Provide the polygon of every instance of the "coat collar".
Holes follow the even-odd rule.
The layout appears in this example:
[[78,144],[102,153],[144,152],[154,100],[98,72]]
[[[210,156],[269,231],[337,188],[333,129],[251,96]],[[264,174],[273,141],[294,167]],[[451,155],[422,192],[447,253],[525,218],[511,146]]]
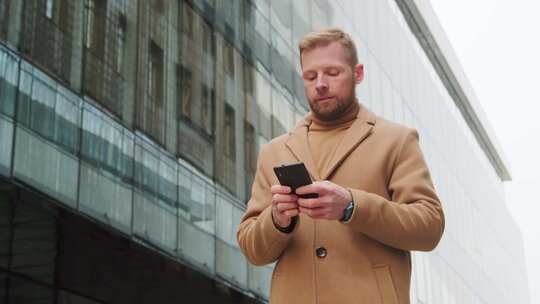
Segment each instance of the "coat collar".
[[355,121],[347,131],[344,136],[345,140],[342,141],[335,152],[328,168],[323,168],[323,172],[319,172],[312,157],[308,141],[308,131],[311,121],[309,113],[289,132],[289,137],[285,143],[286,145],[297,159],[305,164],[312,177],[316,180],[324,180],[328,179],[353,150],[359,145],[372,133],[376,120],[376,116],[364,106],[360,103],[360,109]]

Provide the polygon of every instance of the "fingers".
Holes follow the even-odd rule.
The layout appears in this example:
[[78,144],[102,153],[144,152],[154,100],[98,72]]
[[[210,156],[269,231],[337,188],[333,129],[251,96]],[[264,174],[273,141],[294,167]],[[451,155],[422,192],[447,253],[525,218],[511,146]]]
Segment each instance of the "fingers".
[[296,208],[292,209],[290,209],[283,212],[283,214],[290,218],[291,217],[297,216],[299,214],[299,210]]
[[314,183],[297,188],[295,192],[297,195],[301,195],[313,193],[319,193],[316,191],[320,190],[317,184],[315,184],[319,182],[314,182]]
[[302,207],[312,209],[316,208],[323,207],[323,203],[321,199],[322,198],[299,198],[297,201],[298,205]]
[[299,197],[293,194],[274,194],[272,197],[272,202],[273,204],[282,203],[292,202],[296,203]]
[[291,190],[291,188],[287,186],[278,185],[274,185],[271,187],[272,197],[272,204],[275,205],[280,205],[284,204],[285,207],[281,207],[280,211],[290,209],[289,207],[291,206],[289,203],[293,204],[296,209],[296,205],[298,198],[298,196],[294,194],[290,194]]
[[[291,187],[280,185],[273,185],[271,188],[273,206],[275,215],[281,223],[288,223],[291,217],[299,215],[299,213],[303,213],[315,219],[332,219],[332,206],[335,199],[331,194],[333,190],[337,185],[327,181],[317,181],[313,183],[296,189],[295,194],[291,194]],[[318,194],[319,198],[299,198],[299,195],[311,194],[309,193],[314,193]]]
[[319,196],[323,195],[330,190],[334,185],[336,185],[331,182],[327,181],[316,181],[311,184],[297,188],[295,192],[297,195],[301,195],[313,193],[317,193]]
[[272,211],[274,223],[281,227],[287,227],[291,222],[291,218],[299,214],[297,200],[298,200],[298,196],[294,194],[290,194],[290,187],[285,187],[278,185],[274,185],[276,186],[272,186]]
[[277,210],[279,212],[287,214],[287,213],[284,212],[293,209],[298,209],[298,205],[295,203],[280,203],[275,205],[277,206],[275,207]]
[[274,194],[287,194],[291,193],[291,188],[287,186],[279,185],[272,185],[271,188],[271,193]]

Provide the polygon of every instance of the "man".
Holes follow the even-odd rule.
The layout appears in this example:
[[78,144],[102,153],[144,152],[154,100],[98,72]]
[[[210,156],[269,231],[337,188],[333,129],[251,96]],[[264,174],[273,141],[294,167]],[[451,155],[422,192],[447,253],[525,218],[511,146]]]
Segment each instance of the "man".
[[[273,274],[270,295],[270,303],[409,303],[409,294],[411,271],[410,250],[432,250],[440,240],[444,227],[444,217],[441,205],[433,187],[427,167],[420,150],[417,131],[377,117],[355,99],[355,85],[363,80],[363,65],[359,64],[354,43],[347,34],[336,28],[307,34],[299,44],[304,85],[311,112],[287,134],[277,137],[261,148],[251,197],[237,233],[239,245],[250,262],[256,265],[263,265],[277,261]],[[314,180],[313,184],[298,188],[296,193],[290,193],[289,187],[279,185],[272,167],[295,162],[303,162]],[[318,193],[318,198],[298,198],[307,193]]]

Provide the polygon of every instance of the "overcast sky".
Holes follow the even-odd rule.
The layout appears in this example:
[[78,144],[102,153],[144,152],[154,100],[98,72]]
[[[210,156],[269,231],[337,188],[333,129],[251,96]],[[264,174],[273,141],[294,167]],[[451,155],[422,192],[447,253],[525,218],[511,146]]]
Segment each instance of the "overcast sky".
[[432,5],[438,16],[487,115],[493,126],[511,166],[513,181],[505,183],[506,201],[509,211],[521,229],[525,244],[525,254],[529,275],[529,288],[531,296],[531,303],[540,303],[540,199],[538,194],[540,187],[540,0],[477,0],[473,1],[461,0],[431,0]]

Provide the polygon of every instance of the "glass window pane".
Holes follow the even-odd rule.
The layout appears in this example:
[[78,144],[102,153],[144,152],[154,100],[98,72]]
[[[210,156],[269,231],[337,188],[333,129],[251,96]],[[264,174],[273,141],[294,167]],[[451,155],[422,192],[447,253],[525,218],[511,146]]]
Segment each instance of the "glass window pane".
[[330,23],[328,22],[329,18],[329,11],[330,11],[328,2],[325,0],[315,0],[317,1],[312,1],[311,10],[312,30],[316,30],[327,27]]
[[180,160],[179,165],[179,199],[180,203],[178,229],[178,252],[180,257],[189,261],[209,272],[214,272],[215,266],[215,239],[213,235],[215,230],[215,196],[212,183],[194,170],[191,166]]
[[234,108],[227,103],[224,103],[223,112],[219,114],[223,116],[220,119],[221,123],[218,134],[220,140],[218,143],[219,147],[218,148],[220,152],[216,155],[217,159],[217,178],[228,190],[234,193],[236,192],[236,165],[237,157],[236,152],[237,148],[236,143],[236,114]]
[[133,162],[134,144],[134,135],[102,112],[86,102],[83,114],[83,131],[81,155],[83,160],[81,166],[80,202],[79,206],[81,210],[108,224],[124,231],[131,231],[131,225],[133,166],[128,164]]
[[216,205],[217,209],[216,252],[216,272],[234,283],[239,285],[244,288],[247,288],[247,262],[243,254],[238,247],[236,240],[236,228],[240,221],[240,217],[243,213],[238,207],[234,206],[233,199],[225,193],[218,192]]
[[22,65],[19,86],[18,104],[17,117],[18,122],[30,128],[30,124],[31,116],[30,111],[32,104],[32,93],[33,79],[31,71],[24,65]]
[[14,152],[13,175],[37,189],[51,196],[59,201],[72,207],[76,206],[78,175],[79,168],[77,159],[73,155],[66,152],[42,137],[20,125],[16,129],[16,138]]
[[5,118],[0,115],[0,175],[10,176],[11,172],[12,163],[13,133],[14,128],[13,126],[13,122]]
[[270,70],[270,54],[271,36],[270,23],[267,18],[269,15],[262,12],[257,7],[248,5],[246,6],[248,17],[246,17],[247,21],[246,28],[246,45],[251,51],[257,59],[266,69]]
[[290,92],[294,92],[293,81],[293,73],[294,69],[293,66],[292,51],[290,47],[283,38],[277,35],[272,35],[272,75],[274,79]]
[[82,101],[79,97],[67,90],[62,88],[59,88],[57,96],[56,107],[55,112],[57,116],[55,123],[56,123],[54,140],[69,151],[74,154],[78,151],[79,147],[80,125],[81,109]]
[[35,131],[46,137],[48,139],[53,139],[55,119],[54,111],[56,99],[55,89],[50,85],[46,78],[39,75],[42,73],[35,73],[32,90],[32,98],[30,127]]
[[16,92],[18,83],[19,63],[17,58],[6,50],[5,51],[1,45],[0,48],[0,100],[3,100],[0,104],[0,112],[12,117],[14,115],[15,103]]
[[285,44],[290,46],[292,37],[292,16],[291,11],[292,9],[291,0],[274,0],[270,2],[271,6],[271,10],[270,14],[272,27],[274,28],[285,41]]
[[272,114],[271,85],[268,76],[258,71],[254,74],[255,78],[255,99],[257,103],[258,113],[258,130],[261,135],[268,140],[272,137],[272,123],[271,118]]
[[310,14],[312,2],[309,0],[292,0],[292,23],[293,33],[292,48],[297,50],[297,46],[301,38],[306,34],[311,31],[311,14]]
[[141,135],[136,137],[137,142],[135,146],[136,150],[135,157],[135,180],[137,188],[134,194],[134,207],[133,230],[140,237],[156,245],[164,250],[173,253],[177,247],[176,243],[177,239],[177,197],[176,178],[177,170],[176,161],[168,156],[164,150],[154,145],[148,140]]

